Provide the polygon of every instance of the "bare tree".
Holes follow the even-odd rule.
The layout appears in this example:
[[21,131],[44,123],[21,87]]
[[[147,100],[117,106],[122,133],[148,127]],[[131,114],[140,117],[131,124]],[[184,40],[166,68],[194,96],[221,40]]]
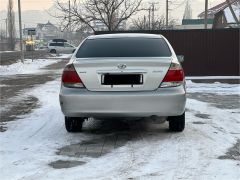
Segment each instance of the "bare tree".
[[2,41],[6,38],[6,34],[5,30],[0,29],[0,40]]
[[70,6],[66,5],[67,4],[59,1],[61,0],[56,0],[56,6],[58,10],[60,10],[61,14],[56,16],[61,19],[65,26],[68,27],[70,23],[72,28],[74,27],[77,29],[84,24],[86,25],[94,31],[96,30],[95,23],[99,22],[105,25],[108,31],[114,31],[118,29],[120,24],[129,19],[133,15],[140,11],[140,7],[142,0],[87,0],[83,1],[79,0],[71,0]]
[[13,9],[13,1],[11,0],[8,1],[8,7],[7,18],[8,24],[7,22],[8,26],[8,37],[9,35],[8,40],[9,47],[12,51],[13,50],[15,49],[16,37],[15,22],[15,17]]
[[154,18],[154,22],[150,22],[149,24],[149,18],[145,18],[147,17],[145,16],[142,18],[140,18],[132,20],[132,24],[131,29],[138,30],[157,30],[164,29],[165,27],[165,18],[162,14],[162,16],[158,18]]

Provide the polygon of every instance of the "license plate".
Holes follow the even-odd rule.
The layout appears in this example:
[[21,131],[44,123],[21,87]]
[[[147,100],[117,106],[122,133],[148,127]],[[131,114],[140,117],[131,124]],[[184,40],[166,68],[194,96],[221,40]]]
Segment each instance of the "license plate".
[[136,85],[143,84],[143,75],[141,74],[104,74],[103,76],[102,74],[102,78],[101,81],[102,85]]

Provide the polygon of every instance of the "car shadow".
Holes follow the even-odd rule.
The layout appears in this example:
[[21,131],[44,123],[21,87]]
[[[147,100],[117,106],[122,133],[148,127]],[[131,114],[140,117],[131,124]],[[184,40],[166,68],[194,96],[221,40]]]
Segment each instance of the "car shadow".
[[154,135],[168,134],[170,132],[168,129],[167,123],[162,124],[165,120],[164,118],[152,119],[140,119],[136,120],[116,119],[100,120],[91,118],[83,124],[83,131],[81,132],[84,136],[88,136],[93,137],[87,140],[79,142],[81,143],[68,145],[58,149],[57,154],[60,155],[74,157],[81,157],[85,156],[92,157],[99,157],[116,149],[125,145],[130,142],[138,141],[142,141],[145,139],[149,138]]
[[[56,154],[60,156],[71,157],[75,157],[78,161],[80,157],[79,163],[74,161],[55,161],[50,163],[49,166],[56,168],[69,168],[80,165],[85,164],[80,158],[87,157],[94,158],[98,158],[107,154],[119,148],[131,143],[145,141],[149,141],[162,139],[166,139],[173,133],[168,130],[168,123],[164,122],[167,120],[164,118],[157,118],[153,119],[149,118],[137,119],[109,119],[103,120],[90,118],[83,123],[83,129],[80,133],[87,139],[78,143],[72,144],[62,147],[57,150]],[[75,134],[77,135],[79,133],[74,133]]]

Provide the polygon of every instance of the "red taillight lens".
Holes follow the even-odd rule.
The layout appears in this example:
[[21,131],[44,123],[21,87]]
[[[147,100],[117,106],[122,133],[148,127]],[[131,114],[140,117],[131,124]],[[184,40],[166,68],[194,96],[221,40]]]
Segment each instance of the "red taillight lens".
[[180,64],[174,63],[172,63],[169,69],[162,82],[160,87],[171,87],[178,86],[182,84],[184,79],[184,73],[182,68]]
[[67,65],[64,69],[62,76],[62,82],[64,86],[69,87],[84,87],[82,82],[80,78],[75,70],[74,66],[72,64],[68,64],[70,65]]

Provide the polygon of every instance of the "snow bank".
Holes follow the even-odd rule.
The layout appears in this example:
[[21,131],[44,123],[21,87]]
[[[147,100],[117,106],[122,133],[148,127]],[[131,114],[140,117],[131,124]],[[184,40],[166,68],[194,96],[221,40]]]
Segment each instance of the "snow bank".
[[186,82],[187,88],[187,92],[189,93],[193,93],[197,92],[202,93],[211,93],[223,95],[240,95],[240,84],[232,84],[218,83],[194,83],[190,80],[187,80]]
[[240,76],[186,76],[185,79],[188,80],[218,80],[218,79],[220,80],[225,79],[229,80],[234,79],[240,79]]
[[6,66],[0,66],[0,75],[8,75],[25,74],[29,74],[36,73],[40,72],[40,69],[48,65],[58,62],[58,60],[41,59],[37,59],[32,61],[31,59],[25,59],[23,64],[20,60],[16,63]]

